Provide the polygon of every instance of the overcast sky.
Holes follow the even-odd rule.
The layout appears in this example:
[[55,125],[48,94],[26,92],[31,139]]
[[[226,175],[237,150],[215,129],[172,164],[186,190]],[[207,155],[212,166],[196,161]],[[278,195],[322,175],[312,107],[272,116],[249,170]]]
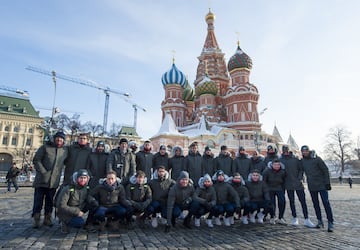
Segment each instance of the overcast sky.
[[[358,108],[360,103],[359,99],[360,17],[360,0],[307,0],[295,1],[275,0],[229,1],[184,0],[180,1],[158,0],[101,0],[28,1],[24,0],[3,0],[0,9],[0,77],[0,84],[29,91],[32,104],[37,107],[52,109],[54,85],[51,78],[25,69],[28,65],[74,77],[94,81],[114,89],[131,93],[132,101],[145,108],[148,112],[138,111],[138,132],[145,140],[157,133],[161,124],[161,104],[164,94],[161,78],[163,73],[170,69],[174,50],[176,66],[188,76],[190,84],[194,83],[198,61],[206,37],[207,27],[204,19],[209,7],[216,16],[215,33],[220,47],[225,54],[226,62],[235,52],[238,38],[242,50],[252,58],[254,64],[249,80],[258,87],[260,94],[258,110],[268,109],[260,118],[266,132],[271,133],[275,124],[286,142],[290,132],[299,145],[306,144],[320,152],[330,128],[339,125],[347,127],[352,133],[354,140],[360,135]],[[81,112],[81,121],[92,121],[102,124],[104,111],[105,95],[102,91],[58,79],[55,105],[63,110]],[[113,93],[110,97],[108,127],[112,122],[133,125],[133,107]],[[40,110],[42,116],[50,115],[50,111]]]

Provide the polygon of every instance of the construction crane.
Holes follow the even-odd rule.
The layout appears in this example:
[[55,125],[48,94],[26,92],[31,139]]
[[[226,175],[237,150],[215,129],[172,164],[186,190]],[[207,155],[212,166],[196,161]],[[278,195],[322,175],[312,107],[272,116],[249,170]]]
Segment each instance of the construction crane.
[[146,112],[146,109],[142,107],[128,99],[122,98],[123,99],[127,102],[131,104],[134,110],[134,122],[133,126],[136,132],[137,126],[137,112],[138,108],[145,112]]
[[53,77],[53,79],[57,78],[60,79],[80,84],[89,87],[91,87],[96,89],[101,90],[105,93],[105,105],[104,112],[103,127],[104,133],[106,133],[108,116],[109,101],[110,93],[116,94],[125,98],[122,99],[126,100],[130,97],[129,93],[122,92],[105,86],[102,86],[92,81],[85,80],[77,78],[66,76],[67,75],[58,74],[54,71],[50,71],[38,68],[31,66],[29,66],[24,69],[28,70],[46,75]]
[[0,85],[0,89],[15,93],[21,95],[23,97],[29,97],[29,95],[28,91],[23,90],[19,89],[6,86],[2,85]]

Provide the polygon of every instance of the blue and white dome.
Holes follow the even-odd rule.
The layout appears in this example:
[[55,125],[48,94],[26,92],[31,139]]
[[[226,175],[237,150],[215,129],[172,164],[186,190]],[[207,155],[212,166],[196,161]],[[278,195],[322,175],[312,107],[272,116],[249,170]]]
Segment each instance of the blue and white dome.
[[162,75],[162,82],[164,86],[168,84],[178,84],[184,87],[186,83],[186,78],[185,74],[178,69],[175,65],[173,62],[171,69]]

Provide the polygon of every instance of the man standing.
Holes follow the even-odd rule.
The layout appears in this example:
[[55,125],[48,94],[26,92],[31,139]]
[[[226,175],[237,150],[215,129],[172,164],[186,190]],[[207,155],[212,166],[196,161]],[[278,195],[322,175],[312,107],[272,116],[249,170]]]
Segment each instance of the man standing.
[[152,148],[151,143],[150,141],[145,141],[142,148],[144,148],[143,149],[136,153],[136,169],[137,171],[140,170],[144,172],[145,172],[147,179],[150,180],[151,178],[152,173],[153,169],[153,156],[154,156],[151,152]]
[[317,228],[324,227],[321,211],[319,203],[319,194],[320,196],[327,216],[328,224],[328,232],[333,232],[333,215],[331,206],[329,200],[328,195],[328,191],[331,190],[329,171],[326,165],[323,160],[319,157],[315,155],[310,154],[309,147],[305,145],[301,147],[303,159],[301,160],[302,166],[306,175],[307,179],[308,189],[309,189],[315,211],[318,221]]
[[116,172],[116,174],[120,179],[121,177],[121,182],[125,187],[129,182],[130,177],[134,175],[136,171],[136,166],[135,155],[128,148],[128,140],[125,138],[121,138],[119,143],[119,147],[113,150],[112,151],[108,158],[107,163],[107,168],[108,172],[112,170]]
[[88,136],[86,133],[82,133],[80,134],[79,134],[77,142],[75,142],[71,145],[69,147],[69,154],[65,164],[66,166],[64,174],[64,184],[71,184],[72,182],[72,177],[73,173],[80,169],[85,169],[88,164],[88,158],[92,150],[88,142]]
[[169,157],[167,152],[166,151],[166,147],[165,145],[161,145],[158,152],[154,155],[153,162],[153,167],[155,171],[159,166],[164,166],[168,172],[169,168]]
[[7,183],[7,192],[10,192],[11,190],[11,184],[13,184],[16,193],[18,189],[17,181],[17,177],[20,173],[20,171],[17,167],[15,162],[14,161],[8,172],[7,173],[6,177]]
[[292,225],[297,226],[299,224],[296,211],[295,202],[295,192],[301,204],[302,209],[304,217],[304,226],[311,228],[314,228],[315,226],[311,221],[308,215],[308,210],[305,197],[304,187],[302,183],[304,170],[302,168],[299,160],[295,156],[291,154],[287,145],[283,145],[282,150],[282,154],[280,160],[285,166],[285,170],[286,174],[285,179],[285,187],[289,200],[292,216],[293,216]]
[[68,155],[68,148],[64,147],[65,135],[63,132],[57,132],[54,136],[54,142],[50,142],[40,147],[35,154],[33,161],[36,171],[35,179],[33,185],[35,189],[34,194],[34,201],[32,214],[33,220],[33,228],[40,228],[40,218],[44,200],[45,200],[45,216],[43,224],[47,226],[52,226],[53,224],[51,219],[51,215],[53,210],[53,199],[60,182],[61,173],[64,167],[64,162]]
[[90,177],[89,186],[91,189],[98,185],[99,184],[99,180],[106,177],[107,173],[106,165],[107,159],[109,155],[105,150],[105,145],[104,141],[99,141],[96,147],[94,152],[92,152],[89,156],[87,169],[89,173]]
[[252,161],[248,156],[246,153],[245,148],[242,146],[240,146],[239,149],[238,154],[234,161],[234,171],[238,173],[242,176],[243,180],[247,180],[251,170],[252,165]]
[[198,151],[198,148],[197,143],[193,142],[190,146],[190,150],[189,154],[185,157],[185,161],[184,170],[188,172],[189,174],[190,179],[193,180],[195,186],[197,186],[199,180],[203,173],[202,166],[201,161],[202,163],[202,157]]
[[232,176],[234,172],[233,165],[233,159],[231,158],[231,154],[228,152],[227,147],[226,145],[222,145],[220,149],[222,149],[221,150],[218,157],[215,159],[215,163],[216,171],[218,170],[222,170],[227,176]]

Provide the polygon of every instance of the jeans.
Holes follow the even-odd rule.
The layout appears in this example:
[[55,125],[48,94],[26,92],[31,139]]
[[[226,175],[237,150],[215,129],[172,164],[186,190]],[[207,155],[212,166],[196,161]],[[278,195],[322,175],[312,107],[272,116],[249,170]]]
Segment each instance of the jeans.
[[281,191],[270,191],[270,197],[273,208],[270,214],[272,218],[275,216],[276,204],[276,197],[277,197],[279,212],[278,218],[280,219],[283,218],[285,210],[286,203],[285,198],[285,194],[283,190],[279,190]]
[[214,214],[214,210],[213,207],[208,207],[199,203],[200,202],[194,201],[193,202],[193,209],[192,213],[194,214],[195,218],[198,218],[198,220],[201,216],[207,214],[205,213],[209,213],[209,214],[207,218],[210,219],[212,218]]
[[226,214],[225,217],[228,217],[233,216],[233,215],[235,211],[235,207],[230,203],[226,203],[224,204],[216,204],[214,208],[214,216],[217,217],[220,215],[222,215]]
[[297,196],[299,201],[300,201],[303,213],[305,219],[308,219],[308,211],[305,196],[305,191],[303,190],[287,190],[287,194],[289,199],[290,206],[292,214],[292,215],[295,219],[297,216],[295,204],[295,191]]
[[124,217],[127,213],[127,209],[124,207],[120,205],[116,205],[109,207],[105,207],[101,206],[97,208],[94,215],[95,219],[101,221],[105,221],[105,217],[109,215],[113,216],[115,220],[118,220]]
[[68,226],[76,228],[81,228],[83,225],[84,227],[85,221],[83,217],[75,216],[77,217],[72,217],[69,223],[68,222]]
[[146,209],[146,215],[152,215],[152,217],[156,217],[156,213],[161,213],[162,218],[163,217],[166,217],[167,209],[166,205],[162,205],[159,201],[155,201],[155,200],[150,203],[150,204]]
[[271,215],[273,212],[273,207],[271,203],[271,201],[263,200],[261,201],[249,201],[245,203],[244,212],[244,216],[245,216],[256,211],[259,212],[262,207],[264,209],[263,213],[266,214],[270,213]]
[[318,191],[310,191],[310,193],[314,208],[318,221],[322,221],[322,216],[320,207],[319,203],[319,199],[318,195],[320,194],[321,199],[325,210],[328,222],[334,223],[333,222],[333,215],[332,211],[328,197],[328,191],[326,190],[322,190]]
[[17,180],[16,178],[10,178],[12,179],[8,179],[7,182],[7,189],[10,193],[11,189],[11,183],[12,183],[15,189],[15,193],[18,189]]
[[45,214],[51,214],[53,210],[53,199],[55,195],[56,191],[56,188],[52,188],[38,187],[39,188],[35,188],[34,195],[34,199],[32,217],[35,214],[41,213],[41,211],[43,207],[44,200],[45,198]]

